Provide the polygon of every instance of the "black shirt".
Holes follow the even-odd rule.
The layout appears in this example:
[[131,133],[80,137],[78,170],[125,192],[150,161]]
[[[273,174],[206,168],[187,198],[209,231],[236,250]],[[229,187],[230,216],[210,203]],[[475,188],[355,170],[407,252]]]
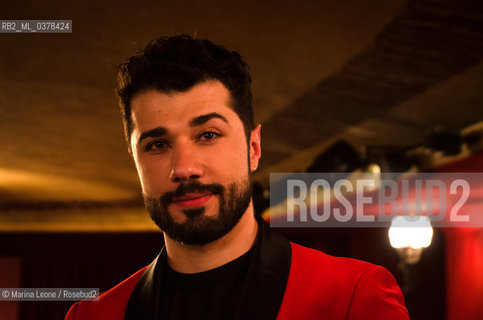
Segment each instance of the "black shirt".
[[164,283],[160,297],[160,314],[163,319],[190,320],[199,319],[207,319],[211,320],[222,319],[233,319],[236,314],[239,300],[246,277],[253,249],[252,249],[237,259],[217,268],[199,273],[191,274],[185,274],[174,271],[166,262],[162,271],[162,282]]

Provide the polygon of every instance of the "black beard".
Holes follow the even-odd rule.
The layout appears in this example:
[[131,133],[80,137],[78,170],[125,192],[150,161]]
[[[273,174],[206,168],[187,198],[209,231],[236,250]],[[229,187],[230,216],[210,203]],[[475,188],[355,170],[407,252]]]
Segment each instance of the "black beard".
[[[151,198],[144,196],[144,200],[146,208],[155,224],[172,239],[179,242],[191,245],[203,245],[214,241],[222,237],[232,230],[241,218],[247,209],[251,199],[251,184],[249,178],[240,183],[232,183],[226,188],[220,184],[202,184],[196,181],[179,185],[176,190],[165,193],[158,198]],[[181,197],[189,193],[210,193],[219,198],[219,210],[217,214],[213,216],[204,216],[205,209],[204,207],[182,210],[187,219],[182,223],[176,223],[168,211],[168,207],[174,197]]]

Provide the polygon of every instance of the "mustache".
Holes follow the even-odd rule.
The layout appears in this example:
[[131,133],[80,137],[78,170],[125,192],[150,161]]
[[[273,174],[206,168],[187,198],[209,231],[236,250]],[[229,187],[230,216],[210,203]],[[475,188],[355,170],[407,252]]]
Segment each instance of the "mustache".
[[159,199],[162,204],[167,205],[173,201],[173,198],[181,197],[189,193],[203,193],[220,194],[224,193],[225,189],[221,184],[203,184],[195,181],[195,182],[184,183],[179,185],[175,190],[167,192],[161,195]]

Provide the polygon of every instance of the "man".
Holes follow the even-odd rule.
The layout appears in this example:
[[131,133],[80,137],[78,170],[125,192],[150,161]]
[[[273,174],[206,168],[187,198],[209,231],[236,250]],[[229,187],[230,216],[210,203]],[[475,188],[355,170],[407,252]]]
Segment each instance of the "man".
[[164,233],[165,246],[156,260],[101,296],[99,300],[76,303],[68,312],[66,319],[408,319],[402,295],[391,274],[381,267],[352,259],[331,257],[320,252],[293,244],[271,231],[261,219],[255,217],[251,199],[250,176],[257,168],[261,154],[260,125],[255,126],[251,102],[250,76],[248,67],[236,52],[231,52],[206,40],[198,40],[183,36],[161,38],[151,43],[139,54],[126,60],[120,67],[118,91],[128,145],[139,175],[146,207],[152,219]]

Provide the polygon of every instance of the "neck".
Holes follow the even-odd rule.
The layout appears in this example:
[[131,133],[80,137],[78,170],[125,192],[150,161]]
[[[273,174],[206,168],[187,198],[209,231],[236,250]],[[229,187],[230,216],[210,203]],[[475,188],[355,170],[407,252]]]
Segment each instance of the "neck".
[[164,234],[165,243],[169,265],[176,271],[183,273],[198,273],[216,268],[236,259],[248,251],[252,246],[257,235],[258,225],[255,219],[252,201],[249,206],[235,227],[227,234],[221,238],[205,245],[188,245],[175,241]]

